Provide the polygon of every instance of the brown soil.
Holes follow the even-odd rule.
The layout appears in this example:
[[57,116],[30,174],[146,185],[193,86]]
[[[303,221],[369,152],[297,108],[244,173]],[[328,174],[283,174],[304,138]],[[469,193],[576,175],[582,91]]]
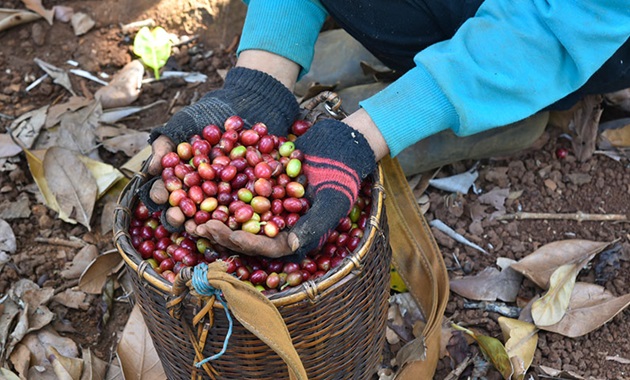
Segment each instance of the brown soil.
[[[43,1],[44,6],[65,5],[88,14],[96,20],[95,29],[80,37],[74,36],[70,25],[55,21],[52,26],[41,19],[0,33],[0,132],[4,133],[14,117],[45,105],[67,100],[69,93],[48,78],[27,94],[25,78],[37,78],[44,74],[32,59],[36,57],[60,67],[69,59],[77,61],[82,69],[95,73],[103,72],[112,75],[134,57],[131,51],[132,36],[122,33],[121,25],[150,18],[170,32],[180,35],[197,35],[199,39],[175,49],[173,65],[185,71],[198,71],[208,75],[208,81],[198,85],[187,85],[184,81],[170,80],[143,86],[142,96],[134,103],[144,105],[162,98],[168,102],[123,122],[129,128],[148,130],[168,120],[169,116],[197,96],[221,85],[221,78],[217,71],[234,65],[234,44],[243,22],[244,6],[239,2],[195,2],[135,0],[65,1]],[[482,161],[476,186],[486,193],[496,187],[523,190],[522,196],[506,203],[507,211],[611,213],[630,215],[630,171],[627,161],[617,162],[598,154],[585,163],[577,162],[572,153],[562,161],[555,157],[557,147],[571,147],[558,129],[549,128],[536,148],[511,157]],[[471,228],[470,206],[476,203],[478,195],[453,196],[429,187],[431,207],[426,215],[428,219],[438,218],[491,253],[485,255],[436,232],[436,237],[451,275],[474,274],[495,263],[497,257],[520,259],[546,243],[569,238],[579,238],[600,241],[619,240],[623,247],[616,259],[605,265],[600,284],[617,296],[630,293],[630,223],[555,221],[522,221],[502,222],[486,219],[481,223],[482,232]],[[16,170],[0,172],[0,203],[14,202],[21,196],[28,196],[31,212],[30,217],[8,220],[18,240],[18,252],[14,257],[14,265],[6,265],[0,273],[0,295],[5,293],[14,281],[24,278],[58,289],[72,285],[64,282],[59,273],[79,250],[34,242],[37,237],[69,239],[74,236],[95,244],[102,253],[113,248],[111,233],[101,234],[98,224],[103,204],[97,204],[92,231],[62,222],[54,213],[38,203],[35,195],[24,188],[34,182],[23,158]],[[544,365],[602,379],[629,379],[630,365],[608,360],[607,356],[617,355],[628,358],[630,343],[629,311],[625,310],[599,329],[583,337],[570,339],[557,334],[541,332],[533,366]],[[130,311],[129,304],[116,302],[108,324],[102,325],[103,299],[95,297],[88,311],[69,311],[65,316],[77,332],[64,333],[83,347],[90,347],[102,359],[109,360]],[[501,338],[497,313],[464,309],[462,297],[451,294],[446,316],[453,321],[487,335]],[[74,87],[83,96],[90,97],[100,86],[88,80],[71,75]],[[435,379],[444,379],[458,363],[454,357],[445,357],[440,361]],[[541,291],[526,279],[518,296],[525,301]],[[474,162],[465,162],[443,168],[441,177],[469,169]],[[593,283],[596,278],[597,258],[579,277]],[[100,151],[102,157],[116,167],[128,158]],[[0,8],[24,9],[23,4],[17,0],[0,1]],[[578,185],[572,183],[572,174],[590,175],[588,182]],[[209,51],[213,52],[209,59],[202,58]],[[498,378],[491,370],[488,378]],[[468,348],[477,353],[475,345]]]

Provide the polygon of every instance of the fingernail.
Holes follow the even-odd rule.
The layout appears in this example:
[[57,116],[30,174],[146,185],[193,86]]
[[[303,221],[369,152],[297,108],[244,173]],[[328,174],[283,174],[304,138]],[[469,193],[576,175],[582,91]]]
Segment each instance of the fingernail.
[[298,239],[296,235],[294,234],[290,234],[288,237],[288,243],[290,248],[293,252],[297,250],[298,249],[300,244]]

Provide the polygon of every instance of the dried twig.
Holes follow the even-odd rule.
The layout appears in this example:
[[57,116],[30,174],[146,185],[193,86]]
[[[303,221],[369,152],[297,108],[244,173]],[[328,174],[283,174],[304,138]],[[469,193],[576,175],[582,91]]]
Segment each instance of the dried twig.
[[578,212],[574,213],[543,213],[523,212],[519,212],[512,214],[507,214],[496,217],[497,220],[514,220],[537,219],[566,220],[574,220],[579,222],[586,221],[621,221],[623,222],[628,221],[628,216],[621,214],[591,214]]
[[59,245],[74,248],[82,248],[88,244],[80,240],[67,240],[59,238],[52,238],[36,237],[34,242],[55,245]]
[[444,378],[444,380],[457,380],[468,366],[472,360],[471,357],[466,357],[463,361]]

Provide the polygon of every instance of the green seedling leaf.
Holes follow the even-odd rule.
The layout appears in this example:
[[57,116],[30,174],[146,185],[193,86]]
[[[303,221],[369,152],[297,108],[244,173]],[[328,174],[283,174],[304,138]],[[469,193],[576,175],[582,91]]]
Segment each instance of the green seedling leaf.
[[478,344],[486,359],[492,363],[496,370],[500,372],[504,380],[510,380],[514,372],[512,363],[504,345],[497,339],[489,336],[479,335],[470,330],[452,323],[452,327],[456,329],[464,332],[471,336]]
[[147,27],[143,27],[138,32],[134,40],[134,53],[140,57],[143,63],[154,70],[154,75],[156,79],[159,79],[159,71],[166,63],[171,54],[172,43],[169,35],[162,27],[157,27],[151,30]]

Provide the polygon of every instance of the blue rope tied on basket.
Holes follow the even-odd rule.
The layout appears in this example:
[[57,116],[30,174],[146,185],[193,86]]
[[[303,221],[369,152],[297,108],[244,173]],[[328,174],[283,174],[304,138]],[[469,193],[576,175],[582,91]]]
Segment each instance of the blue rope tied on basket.
[[229,339],[232,333],[233,327],[233,322],[232,317],[228,310],[227,303],[221,296],[221,291],[211,286],[207,279],[207,275],[208,265],[205,263],[200,263],[194,267],[194,270],[192,278],[192,283],[195,290],[198,294],[205,296],[215,296],[218,301],[220,302],[224,309],[229,323],[227,334],[226,334],[222,349],[219,353],[206,358],[194,365],[199,368],[209,361],[218,359],[226,352]]

